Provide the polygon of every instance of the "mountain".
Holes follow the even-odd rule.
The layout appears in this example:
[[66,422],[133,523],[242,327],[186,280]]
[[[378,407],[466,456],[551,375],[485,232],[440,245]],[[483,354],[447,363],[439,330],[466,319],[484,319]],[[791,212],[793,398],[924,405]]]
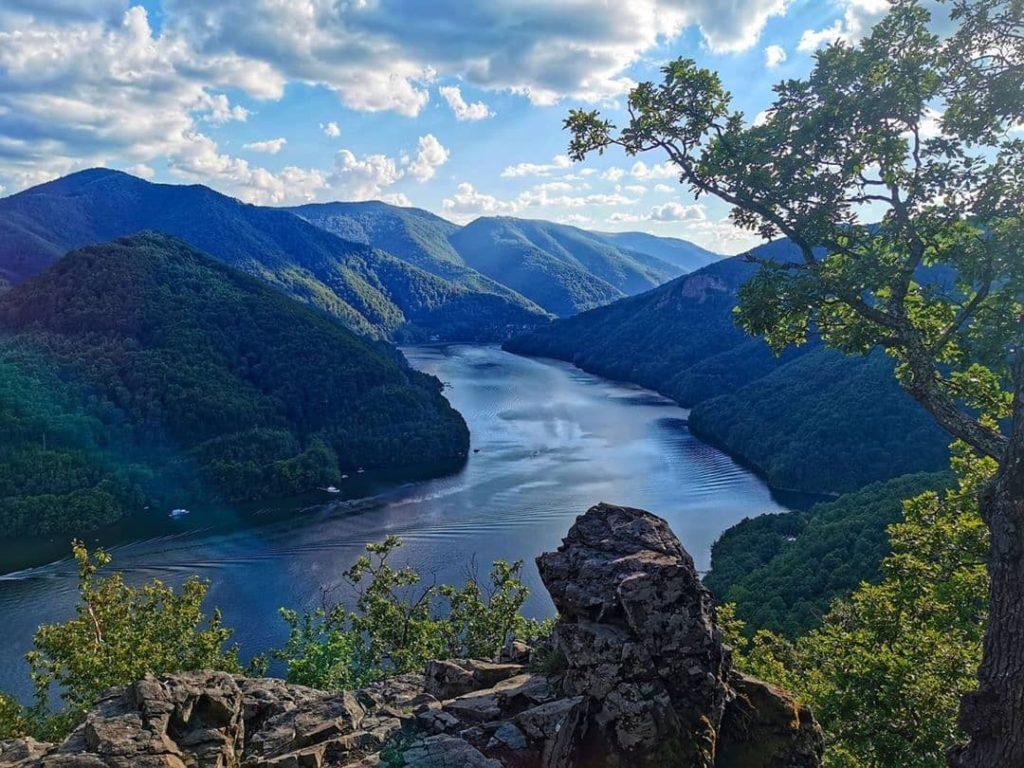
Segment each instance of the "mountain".
[[849,594],[862,582],[879,580],[881,560],[890,553],[886,527],[902,519],[902,501],[928,491],[945,489],[953,482],[950,472],[910,474],[870,485],[830,502],[819,503],[807,510],[749,518],[726,530],[712,548],[712,566],[703,583],[714,592],[720,603],[735,602],[738,616],[754,628],[764,628],[796,638],[817,625],[833,599]]
[[511,329],[521,329],[546,321],[548,315],[513,293],[483,292],[445,280],[396,257],[366,245],[342,239],[284,210],[247,205],[202,186],[154,184],[118,171],[94,169],[71,175],[0,200],[0,278],[16,283],[37,273],[69,250],[146,230],[158,230],[182,238],[197,248],[339,318],[357,330],[404,340],[438,337],[448,340],[491,340],[506,337]]
[[341,473],[357,467],[402,468],[430,465],[440,472],[457,466],[468,453],[468,430],[460,415],[448,405],[435,378],[413,371],[394,348],[349,331],[341,323],[196,250],[182,241],[162,234],[146,233],[78,250],[0,297],[0,525],[5,534],[78,533],[151,505],[156,509],[285,496],[341,481]]
[[[732,320],[738,289],[758,268],[740,256],[720,261],[647,292],[556,322],[506,342],[505,348],[513,352],[568,360],[583,369],[613,379],[633,382],[666,394],[691,409],[690,430],[760,472],[776,488],[828,494],[852,491],[866,484],[913,472],[939,470],[947,464],[949,439],[892,378],[893,363],[880,352],[865,358],[845,356],[814,341],[775,357],[763,341],[747,336]],[[755,249],[759,258],[793,259],[796,251],[787,240],[778,240]]]
[[621,248],[628,249],[655,257],[662,261],[675,266],[686,273],[694,271],[721,259],[721,255],[707,250],[691,242],[676,238],[655,236],[645,232],[633,232],[611,233],[601,232],[596,234]]
[[499,217],[484,217],[476,220],[449,235],[449,241],[468,266],[525,296],[546,310],[563,317],[630,295],[645,291],[681,274],[680,268],[652,255],[618,247],[603,237],[574,227],[544,221]]
[[515,302],[527,303],[523,297],[512,290],[468,267],[448,239],[459,227],[455,224],[422,209],[395,206],[378,201],[317,203],[293,207],[286,209],[307,221],[344,239],[380,249],[430,273],[473,290],[504,296]]

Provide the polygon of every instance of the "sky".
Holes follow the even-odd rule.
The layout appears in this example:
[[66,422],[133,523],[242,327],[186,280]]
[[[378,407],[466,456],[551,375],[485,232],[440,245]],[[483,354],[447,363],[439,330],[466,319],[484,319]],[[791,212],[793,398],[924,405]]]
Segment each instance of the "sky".
[[887,0],[147,0],[139,4],[118,0],[1,0],[0,5],[0,196],[85,168],[106,165],[161,183],[201,183],[254,204],[287,205],[316,201],[376,199],[424,208],[459,223],[490,214],[542,218],[602,231],[638,230],[688,239],[722,253],[736,253],[757,243],[757,238],[730,225],[727,206],[709,198],[695,201],[662,156],[632,158],[614,150],[580,163],[569,163],[562,121],[571,107],[597,108],[620,124],[627,90],[638,81],[659,79],[659,66],[682,55],[719,72],[734,101],[751,121],[771,103],[773,83],[809,73],[815,49],[836,39],[855,40],[885,13]]

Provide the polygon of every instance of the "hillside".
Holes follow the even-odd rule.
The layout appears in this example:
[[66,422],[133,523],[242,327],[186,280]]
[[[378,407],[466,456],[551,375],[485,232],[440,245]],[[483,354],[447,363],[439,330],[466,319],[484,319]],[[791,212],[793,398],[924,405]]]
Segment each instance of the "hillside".
[[687,273],[695,271],[721,259],[721,255],[710,251],[688,241],[676,238],[655,236],[644,232],[625,232],[617,233],[601,232],[596,234],[622,248],[649,255],[672,265]]
[[0,277],[16,283],[44,269],[71,249],[147,230],[157,230],[179,237],[219,260],[258,277],[287,294],[322,309],[356,329],[401,340],[436,338],[456,340],[494,340],[547,319],[545,314],[519,297],[480,291],[452,283],[382,251],[335,236],[284,210],[247,205],[202,186],[157,185],[117,171],[95,169],[83,171],[0,200]]
[[458,465],[468,453],[468,429],[442,396],[438,380],[411,370],[397,351],[355,334],[337,322],[165,235],[147,233],[77,251],[0,297],[0,449],[0,524],[5,534],[77,533],[150,506],[164,511],[173,506],[284,496],[340,481],[341,473],[352,468],[434,466],[438,472]]
[[[910,472],[939,470],[946,464],[948,439],[891,378],[891,363],[881,355],[849,359],[814,342],[775,357],[764,342],[747,336],[732,320],[739,286],[753,274],[757,266],[736,257],[720,261],[648,292],[557,322],[505,343],[509,351],[570,361],[583,369],[610,378],[634,382],[666,394],[692,410],[690,422],[693,431],[759,471],[775,487],[815,493],[839,493]],[[793,248],[782,239],[758,248],[759,256],[777,259],[792,258]]]
[[902,500],[945,487],[952,481],[948,473],[918,473],[871,485],[827,503],[820,503],[807,510],[747,519],[725,531],[712,548],[712,568],[703,580],[721,602],[735,602],[738,616],[754,628],[764,628],[796,637],[816,626],[832,600],[850,593],[862,582],[878,580],[881,561],[890,551],[885,527],[902,519]]
[[504,296],[517,303],[527,303],[523,297],[512,290],[468,267],[447,239],[460,228],[453,223],[422,209],[395,206],[377,201],[361,202],[335,202],[303,205],[286,209],[307,221],[344,239],[380,249],[430,273],[473,290]]
[[653,288],[680,274],[683,270],[652,255],[620,248],[601,236],[574,227],[542,221],[497,217],[478,219],[449,235],[449,241],[468,266],[525,296],[546,310],[563,317]]

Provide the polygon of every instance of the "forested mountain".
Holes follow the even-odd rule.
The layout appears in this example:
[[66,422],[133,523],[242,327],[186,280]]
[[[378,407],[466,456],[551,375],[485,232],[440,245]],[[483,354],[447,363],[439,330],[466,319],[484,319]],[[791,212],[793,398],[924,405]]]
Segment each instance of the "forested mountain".
[[704,581],[720,601],[736,603],[737,615],[752,627],[769,629],[795,638],[817,625],[833,599],[850,594],[862,581],[878,581],[882,559],[890,552],[885,527],[902,519],[902,501],[930,490],[940,490],[952,484],[951,473],[916,473],[871,485],[831,502],[817,504],[807,511],[797,511],[746,519],[724,532],[712,548],[712,566]]
[[[739,287],[758,267],[738,257],[720,261],[648,292],[557,322],[507,342],[507,350],[562,359],[605,377],[637,383],[663,393],[692,408],[691,429],[759,471],[776,487],[818,493],[850,492],[868,483],[912,472],[938,470],[946,464],[948,439],[910,397],[901,391],[891,377],[892,364],[881,355],[849,359],[814,342],[775,357],[763,341],[749,337],[735,325],[732,312]],[[757,248],[759,257],[780,260],[794,257],[791,243],[780,239]]]
[[382,251],[338,237],[284,210],[247,205],[202,186],[157,185],[117,171],[94,169],[71,175],[0,200],[0,276],[15,283],[42,270],[71,249],[148,229],[176,235],[197,248],[343,320],[353,328],[402,340],[430,338],[477,340],[503,338],[511,329],[527,327],[546,320],[545,313],[513,293],[484,292],[452,283]]
[[691,242],[676,238],[655,236],[644,232],[627,232],[615,233],[601,232],[596,234],[622,248],[629,249],[655,257],[675,266],[687,273],[697,270],[723,258],[720,254],[714,253]]
[[520,304],[527,303],[521,295],[467,266],[448,238],[459,229],[457,225],[422,209],[396,206],[377,201],[361,202],[335,202],[303,205],[287,209],[313,224],[345,239],[380,249],[437,276],[474,290],[505,296]]
[[563,317],[650,289],[682,273],[682,269],[647,253],[620,248],[602,236],[573,227],[549,222],[503,217],[477,219],[449,236],[449,240],[468,266],[524,295],[548,311]]
[[358,467],[458,466],[468,452],[468,429],[442,395],[439,381],[410,369],[402,356],[386,344],[353,333],[335,319],[302,304],[166,235],[146,233],[77,251],[0,297],[0,514],[3,534],[80,532],[150,506],[165,515],[170,506],[284,496],[340,481],[341,472]]

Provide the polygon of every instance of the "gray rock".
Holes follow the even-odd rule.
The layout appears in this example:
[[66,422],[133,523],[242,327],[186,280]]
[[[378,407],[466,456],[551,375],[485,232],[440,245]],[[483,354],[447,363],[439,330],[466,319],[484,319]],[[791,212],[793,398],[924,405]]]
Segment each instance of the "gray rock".
[[560,615],[555,633],[531,649],[510,644],[504,657],[520,659],[556,648],[566,659],[565,670],[540,674],[519,664],[460,659],[429,662],[423,674],[400,675],[353,692],[322,692],[272,679],[249,679],[218,672],[192,672],[144,679],[103,697],[62,745],[53,745],[22,739],[0,742],[0,768],[375,768],[405,765],[411,768],[819,768],[822,736],[809,711],[781,690],[732,671],[716,627],[711,598],[697,577],[692,561],[663,520],[640,510],[600,504],[577,519],[558,551],[538,558],[538,567]]

